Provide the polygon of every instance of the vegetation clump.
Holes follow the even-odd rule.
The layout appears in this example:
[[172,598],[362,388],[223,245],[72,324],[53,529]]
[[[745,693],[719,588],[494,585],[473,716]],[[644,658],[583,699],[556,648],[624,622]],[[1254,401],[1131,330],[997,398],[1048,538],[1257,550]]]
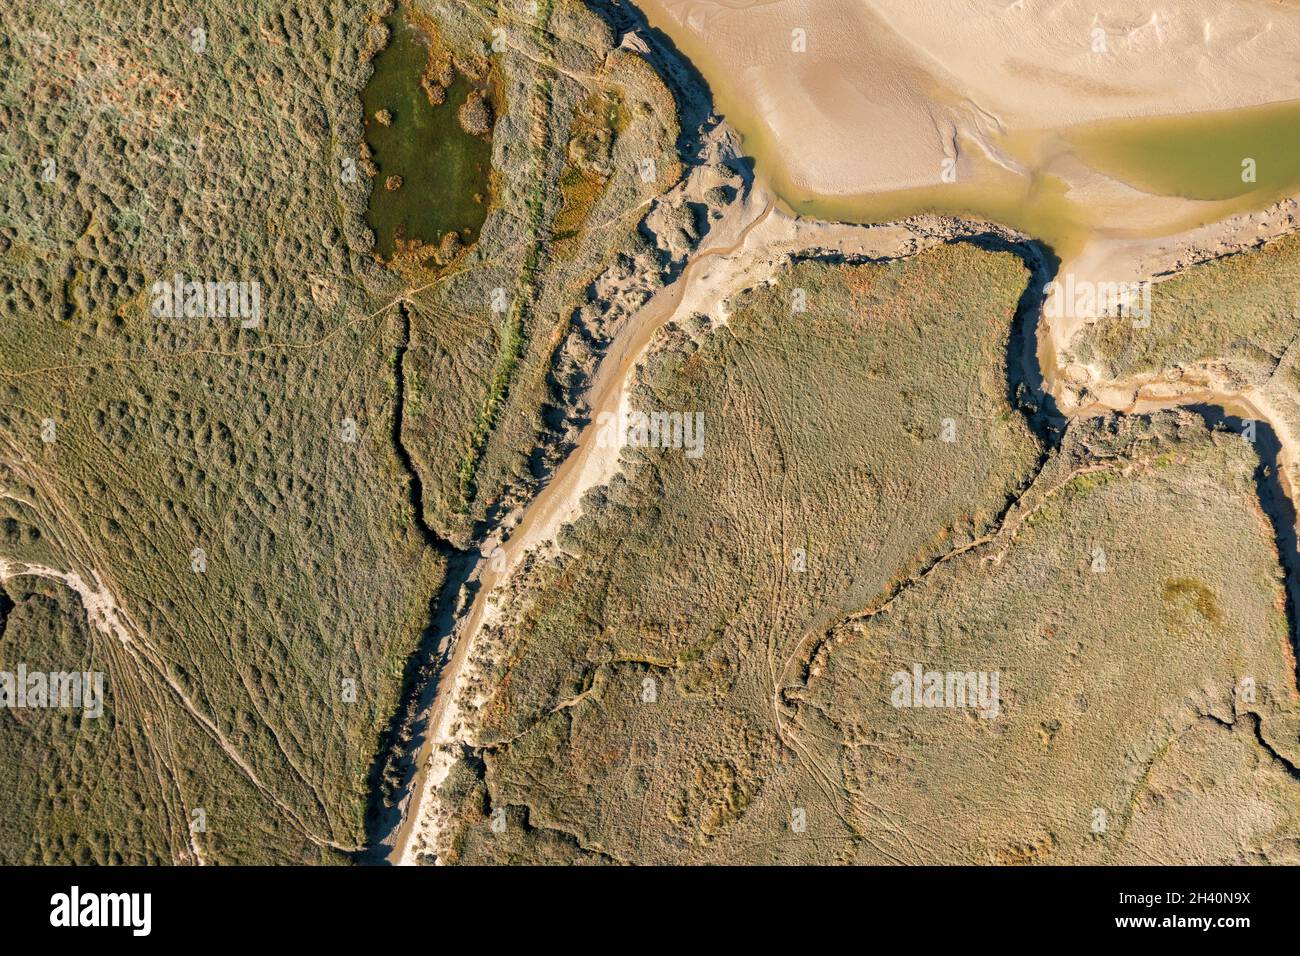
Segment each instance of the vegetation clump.
[[472,89],[458,111],[458,118],[461,126],[467,133],[477,136],[487,136],[491,133],[493,122],[491,106],[483,92]]
[[463,244],[458,233],[454,232],[448,232],[442,237],[437,250],[437,260],[440,265],[445,265],[453,262],[463,249]]

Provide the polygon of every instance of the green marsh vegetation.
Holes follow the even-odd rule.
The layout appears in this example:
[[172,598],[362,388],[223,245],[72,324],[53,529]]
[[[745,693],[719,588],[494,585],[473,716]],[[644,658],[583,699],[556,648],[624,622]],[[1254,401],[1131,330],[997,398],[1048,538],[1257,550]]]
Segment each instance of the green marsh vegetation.
[[[1282,742],[1296,717],[1287,607],[1274,531],[1258,504],[1256,450],[1184,413],[1080,422],[1047,454],[1007,398],[1007,339],[1026,271],[1013,257],[957,244],[888,265],[798,264],[732,301],[724,328],[668,330],[644,371],[634,406],[704,411],[705,455],[694,463],[671,451],[625,450],[625,473],[591,499],[585,516],[516,583],[490,636],[495,666],[473,690],[485,697],[476,757],[449,776],[443,795],[457,813],[446,850],[448,861],[975,863],[1294,860],[1300,790],[1269,749],[1297,758]],[[999,672],[1001,716],[990,721],[969,713],[892,707],[890,677],[917,664],[940,670]],[[807,291],[808,313],[790,313],[790,289]],[[486,811],[505,809],[506,831],[492,832]],[[1252,703],[1238,698],[1241,676],[1252,677]],[[954,418],[956,442],[942,441],[943,419]],[[1097,807],[1106,813],[1103,833],[1091,830]],[[794,548],[805,552],[806,569],[792,567]]]
[[[339,175],[362,141],[362,92],[370,27],[364,11],[344,2],[278,5],[232,2],[196,11],[168,0],[147,13],[110,0],[71,7],[11,3],[0,11],[0,152],[5,164],[0,215],[0,491],[0,556],[99,578],[135,626],[136,653],[87,622],[80,600],[62,584],[24,576],[4,585],[16,604],[5,625],[3,659],[102,669],[109,689],[104,718],[72,727],[62,712],[0,713],[7,750],[0,792],[14,822],[0,843],[5,862],[131,861],[240,863],[344,861],[364,843],[368,772],[444,567],[412,527],[404,472],[391,444],[394,323],[382,307],[393,297],[365,221],[367,183]],[[259,283],[261,322],[246,327],[234,318],[154,316],[150,286],[178,273],[192,279]],[[191,829],[196,809],[205,810],[206,830]],[[53,442],[41,439],[46,419],[57,426]],[[41,177],[45,156],[54,160],[52,180]]]
[[1104,319],[1086,327],[1070,347],[1080,360],[1100,364],[1108,377],[1119,379],[1207,363],[1223,366],[1246,381],[1261,384],[1278,371],[1298,382],[1288,364],[1280,365],[1300,329],[1300,236],[1290,235],[1260,248],[1208,262],[1152,285],[1152,320],[1149,327],[1135,328],[1130,321]]
[[[1278,744],[1296,715],[1294,667],[1281,566],[1270,521],[1261,513],[1255,481],[1258,453],[1235,435],[1212,432],[1193,414],[1163,413],[1150,419],[1134,417],[1076,422],[1012,516],[1016,533],[944,563],[883,614],[837,628],[796,719],[811,752],[841,780],[846,795],[835,807],[858,834],[851,858],[859,863],[920,859],[904,831],[884,823],[894,818],[936,828],[943,839],[925,844],[924,859],[941,863],[1190,863],[1295,862],[1295,838],[1300,829],[1300,789],[1283,762],[1296,760],[1295,744]],[[916,662],[941,670],[999,671],[1002,716],[990,721],[952,711],[893,708],[882,692],[891,674]],[[1079,469],[1101,467],[1110,480],[1082,485],[1068,477]]]
[[[488,57],[502,111],[493,134],[493,168],[502,172],[479,240],[434,287],[412,296],[411,383],[423,399],[409,407],[403,431],[426,490],[426,519],[457,545],[466,545],[491,517],[526,499],[570,436],[579,390],[602,338],[601,326],[632,305],[593,302],[593,286],[603,274],[642,272],[649,288],[661,281],[660,253],[638,228],[650,199],[671,187],[680,175],[675,104],[664,84],[642,57],[614,47],[612,30],[581,2],[562,0],[552,3],[463,4],[439,1],[420,6],[437,23],[442,41],[461,58]],[[505,50],[494,52],[489,39],[494,28],[505,30]],[[645,160],[654,162],[655,175],[647,182],[639,173]]]
[[[449,797],[464,815],[451,852],[460,860],[498,859],[498,853],[554,854],[561,845],[577,857],[660,862],[738,859],[733,850],[772,822],[773,803],[795,778],[784,733],[783,687],[801,669],[802,637],[890,592],[906,576],[984,531],[1031,475],[1041,449],[1007,399],[1005,361],[1011,324],[1027,274],[1017,258],[957,244],[885,266],[802,262],[730,303],[728,325],[711,332],[669,331],[643,374],[634,406],[704,413],[706,450],[697,462],[671,451],[629,451],[626,474],[590,500],[588,514],[560,540],[561,556],[539,562],[510,601],[496,633],[501,667],[486,678],[483,738],[486,776],[454,776]],[[486,793],[490,807],[505,806],[520,828],[501,841],[476,816]],[[793,288],[805,289],[808,312],[790,314]],[[959,440],[942,441],[944,419],[953,419]],[[655,705],[640,702],[647,679],[657,688]],[[806,552],[807,571],[791,570],[796,548]]]
[[[110,691],[101,720],[64,713],[0,713],[0,858],[7,862],[344,862],[363,844],[370,769],[445,563],[415,529],[404,462],[393,447],[396,353],[407,373],[401,440],[421,477],[428,524],[468,548],[478,525],[527,495],[570,432],[575,399],[614,321],[651,294],[666,257],[638,228],[647,202],[677,181],[677,113],[662,80],[581,3],[420,1],[405,9],[474,68],[456,72],[474,90],[492,76],[496,128],[478,144],[504,176],[451,268],[428,287],[375,259],[386,241],[367,201],[411,195],[420,172],[364,165],[367,136],[403,131],[402,96],[418,95],[463,137],[455,77],[438,108],[408,82],[429,76],[424,46],[379,42],[391,5],[229,3],[204,11],[205,51],[190,46],[194,11],[168,0],[147,14],[107,0],[72,7],[5,6],[0,22],[0,540],[0,556],[95,576],[138,627],[137,653],[89,624],[80,599],[60,583],[24,576],[5,582],[0,661],[104,670]],[[585,520],[523,578],[493,639],[506,651],[489,681],[483,769],[468,761],[449,779],[457,859],[836,860],[907,858],[894,817],[947,818],[974,792],[1014,825],[956,834],[942,852],[956,859],[1094,858],[1068,826],[1094,800],[1115,808],[1142,850],[1188,841],[1143,780],[1156,781],[1214,820],[1224,792],[1179,781],[1240,757],[1238,805],[1272,815],[1288,840],[1291,791],[1245,730],[1182,723],[1188,685],[1205,711],[1229,719],[1233,675],[1257,677],[1263,736],[1280,748],[1286,629],[1267,524],[1253,504],[1249,449],[1178,423],[1129,441],[1100,429],[1057,460],[1062,468],[1111,453],[1133,471],[1070,483],[1069,510],[1048,499],[999,564],[977,549],[919,582],[923,570],[989,531],[1024,488],[1044,490],[1041,447],[1006,397],[1007,336],[1027,274],[1016,258],[956,244],[894,265],[802,263],[735,299],[728,328],[675,330],[642,376],[639,402],[706,413],[706,456],[699,462],[639,451]],[[1015,746],[992,740],[982,720],[941,731],[878,708],[888,667],[943,658],[1005,668]],[[176,274],[261,283],[262,324],[156,319],[147,311],[150,283]],[[1257,310],[1207,312],[1221,345],[1282,355],[1273,290]],[[1138,544],[1114,551],[1111,577],[1085,570],[1105,536]],[[831,641],[896,593],[895,611],[869,618],[870,639]],[[1021,803],[987,787],[989,763],[1019,777]],[[1060,777],[1071,795],[1056,817],[1036,780]],[[597,280],[650,276],[624,296],[603,301]],[[377,80],[366,63],[381,48],[409,59]],[[794,806],[808,810],[809,839],[782,840]],[[403,79],[387,103],[366,103],[367,83]],[[1266,293],[1225,279],[1199,298]],[[507,832],[491,833],[485,806],[507,808]],[[405,236],[441,244],[457,221]],[[1095,680],[1085,695],[1069,696],[1074,666]],[[811,311],[792,316],[786,293],[806,289]],[[462,179],[438,202],[473,200]],[[511,40],[498,54],[487,39],[498,24]],[[409,302],[410,342],[393,312]],[[1251,834],[1250,853],[1284,856]],[[160,41],[159,20],[187,28]]]
[[[1136,329],[1131,321],[1106,318],[1085,327],[1071,344],[1068,359],[1091,364],[1103,379],[1147,381],[1166,389],[1207,390],[1219,393],[1253,392],[1267,402],[1266,410],[1284,436],[1294,436],[1300,428],[1300,236],[1291,234],[1259,247],[1204,263],[1154,284],[1151,293],[1151,323]],[[1293,463],[1283,460],[1284,471],[1291,473]],[[1295,474],[1288,474],[1288,481],[1295,486]]]
[[[448,781],[447,797],[459,812],[448,858],[462,861],[575,859],[607,862],[920,863],[1294,861],[1300,789],[1270,753],[1294,718],[1294,679],[1280,563],[1255,490],[1256,451],[1187,414],[1079,423],[1037,469],[1035,440],[998,414],[961,417],[955,449],[905,424],[952,406],[996,412],[998,360],[965,336],[952,353],[966,374],[921,391],[898,365],[875,367],[853,316],[876,336],[909,338],[918,317],[905,311],[912,282],[903,279],[898,307],[834,313],[851,331],[803,350],[778,293],[739,302],[719,343],[673,342],[645,383],[662,407],[703,407],[710,431],[697,472],[663,452],[642,452],[560,545],[563,553],[534,567],[507,605],[498,634],[501,664],[487,679],[481,777],[462,766]],[[930,669],[999,672],[1002,716],[891,707],[889,675],[918,663]],[[506,834],[490,833],[480,807],[506,808]],[[807,571],[791,571],[792,545],[807,548]],[[1237,700],[1242,674],[1252,677],[1252,704]],[[997,318],[961,309],[967,329]],[[1195,826],[1170,813],[1170,801],[1195,813]],[[1104,834],[1090,830],[1098,806],[1108,815]],[[935,276],[942,253],[914,267]],[[822,436],[815,408],[839,429]],[[790,278],[817,288],[805,265]],[[964,508],[988,500],[983,515]]]
[[467,130],[460,116],[472,98],[490,116],[490,87],[485,75],[474,77],[457,68],[450,53],[438,50],[428,32],[400,6],[383,21],[389,32],[388,44],[373,57],[373,73],[361,94],[368,156],[375,167],[366,219],[376,234],[376,249],[386,260],[403,247],[444,244],[441,257],[448,260],[460,246],[475,243],[488,212],[491,156],[490,123]]
[[[407,345],[405,441],[421,474],[430,524],[467,544],[474,523],[531,477],[529,456],[555,425],[541,410],[558,399],[551,384],[590,284],[615,261],[654,257],[637,230],[644,202],[676,181],[674,102],[647,63],[614,47],[608,29],[579,2],[542,5],[551,27],[541,30],[526,4],[414,3],[414,20],[445,41],[477,89],[492,75],[496,127],[490,140],[472,137],[497,167],[525,170],[479,207],[478,237],[442,276],[419,282],[379,260],[367,202],[392,173],[366,170],[366,129],[401,130],[400,106],[363,103],[373,55],[386,47],[391,5],[224,3],[198,16],[168,0],[148,15],[111,0],[62,10],[23,3],[0,12],[0,442],[1,557],[99,576],[148,644],[152,662],[124,653],[118,640],[88,626],[79,599],[63,585],[24,576],[10,581],[1,659],[91,666],[108,674],[106,717],[91,726],[70,726],[66,715],[0,713],[7,748],[0,790],[13,824],[0,835],[0,858],[10,862],[343,862],[364,845],[371,770],[445,565],[411,520],[408,474],[393,444],[396,353]],[[577,105],[607,87],[629,105],[627,121],[608,146],[601,187],[561,258],[548,249]],[[179,272],[192,279],[259,282],[261,323],[150,315],[150,286]],[[494,53],[486,38],[499,20],[523,49]],[[466,504],[459,467],[475,448],[473,499]],[[501,314],[490,308],[497,287],[529,306]],[[661,175],[647,184],[636,173],[641,157],[655,158]],[[463,139],[454,89],[442,113]],[[393,302],[410,299],[410,343]],[[192,832],[193,810],[206,810],[207,830]],[[556,56],[586,83],[544,64]],[[41,440],[44,420],[57,423],[57,441]],[[186,26],[160,39],[158,21]],[[189,31],[203,28],[206,44],[194,50]],[[55,159],[53,180],[43,179],[44,157]]]

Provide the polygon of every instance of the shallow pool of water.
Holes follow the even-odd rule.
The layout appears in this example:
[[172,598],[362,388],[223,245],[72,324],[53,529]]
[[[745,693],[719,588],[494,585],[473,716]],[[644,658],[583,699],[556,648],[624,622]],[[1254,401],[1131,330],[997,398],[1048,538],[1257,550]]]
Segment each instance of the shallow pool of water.
[[[392,256],[399,240],[435,244],[448,232],[457,232],[466,245],[476,240],[487,214],[491,147],[490,140],[464,132],[456,114],[474,86],[458,73],[443,103],[435,108],[419,82],[429,60],[429,39],[399,11],[386,20],[391,31],[390,43],[374,59],[374,73],[362,93],[366,141],[377,169],[369,201],[367,220],[376,235],[376,249],[385,259]],[[375,119],[380,110],[387,110],[392,119],[388,126]],[[386,184],[391,176],[401,177],[401,187],[393,191]]]
[[1262,205],[1300,188],[1300,103],[1294,101],[1246,109],[1095,123],[1069,130],[1065,137],[1083,160],[1101,172],[1153,194],[1204,200],[1225,200],[1257,195]]

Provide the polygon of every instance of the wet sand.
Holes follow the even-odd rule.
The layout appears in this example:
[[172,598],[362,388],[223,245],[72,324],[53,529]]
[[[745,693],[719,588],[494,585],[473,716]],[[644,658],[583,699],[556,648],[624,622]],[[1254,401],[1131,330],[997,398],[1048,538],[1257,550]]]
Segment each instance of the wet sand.
[[[756,158],[756,172],[795,213],[826,219],[885,221],[921,211],[1001,221],[1047,243],[1067,260],[1094,238],[1170,235],[1272,202],[1300,188],[1300,154],[1243,190],[1238,163],[1224,164],[1222,184],[1198,180],[1196,189],[1151,192],[1123,178],[1147,181],[1152,170],[1132,170],[1104,147],[1108,136],[1131,139],[1133,117],[1158,139],[1162,119],[1181,144],[1227,149],[1216,135],[1223,118],[1207,114],[1199,128],[1187,115],[1300,99],[1300,72],[1294,68],[1294,51],[1300,48],[1300,5],[1196,0],[1137,13],[1125,5],[1073,0],[998,2],[918,0],[640,0],[648,19],[694,61],[710,86],[718,110],[743,136],[745,152]],[[1280,115],[1274,139],[1285,139],[1291,118]]]

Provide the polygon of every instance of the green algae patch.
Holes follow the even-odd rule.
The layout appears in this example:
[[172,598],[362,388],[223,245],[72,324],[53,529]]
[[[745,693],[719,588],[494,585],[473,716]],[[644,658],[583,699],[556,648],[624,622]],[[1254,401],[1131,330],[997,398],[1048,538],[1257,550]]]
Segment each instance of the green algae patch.
[[1180,606],[1192,609],[1208,623],[1217,624],[1223,619],[1222,611],[1213,591],[1200,581],[1192,578],[1175,578],[1162,581],[1162,596],[1166,604],[1173,606]]
[[440,246],[441,259],[476,241],[487,214],[491,157],[490,112],[487,131],[467,132],[460,114],[483,113],[483,104],[490,101],[483,84],[454,69],[449,62],[438,64],[428,34],[399,10],[385,20],[390,32],[390,42],[374,57],[374,72],[362,93],[366,145],[373,177],[367,215],[379,255],[388,260],[401,250],[422,246]]

